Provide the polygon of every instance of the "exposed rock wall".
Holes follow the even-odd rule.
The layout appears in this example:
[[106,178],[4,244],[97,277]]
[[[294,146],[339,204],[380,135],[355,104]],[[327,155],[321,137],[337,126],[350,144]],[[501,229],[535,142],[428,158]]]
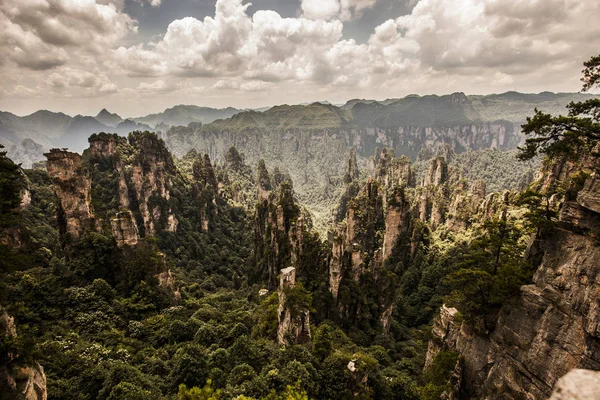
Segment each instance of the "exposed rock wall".
[[[2,391],[0,397],[5,398],[23,398],[26,400],[47,400],[46,376],[42,366],[37,362],[30,366],[10,368],[4,365],[0,366],[0,391]],[[17,331],[13,318],[8,315],[5,310],[0,307],[0,333],[13,337],[17,337]],[[7,357],[11,358],[10,353]]]
[[48,160],[47,165],[48,173],[54,184],[55,191],[60,203],[60,208],[64,217],[64,222],[62,228],[64,232],[70,234],[73,240],[77,241],[84,230],[87,229],[97,228],[93,208],[91,202],[91,193],[90,193],[92,182],[87,172],[82,169],[82,158],[79,154],[53,148],[50,152],[45,154]]
[[[430,344],[427,360],[431,359],[440,348],[448,348],[460,352],[464,361],[462,393],[463,398],[478,397],[492,399],[548,398],[560,377],[574,368],[600,370],[600,249],[597,233],[600,227],[600,216],[596,201],[599,189],[593,173],[575,200],[566,201],[561,210],[560,219],[555,229],[541,234],[527,256],[532,260],[542,260],[530,285],[523,286],[519,296],[505,304],[499,314],[494,330],[486,335],[478,335],[467,325],[453,320],[453,313],[443,306],[433,331],[434,337]],[[505,195],[500,197],[500,204],[505,200]],[[489,212],[487,206],[481,212]]]
[[[104,226],[111,230],[119,245],[135,245],[141,236],[154,235],[158,230],[177,231],[178,221],[169,204],[173,182],[176,171],[172,158],[162,141],[154,135],[147,132],[133,132],[128,139],[115,135],[101,134],[90,136],[90,146],[83,156],[63,150],[53,149],[46,154],[48,171],[59,199],[64,233],[68,233],[76,242],[86,229],[100,230]],[[116,197],[114,203],[118,204],[119,209],[109,209],[97,216],[92,204],[96,197],[93,198],[95,179],[102,179],[107,177],[114,180]],[[134,216],[137,212],[142,222],[139,226]],[[105,192],[113,188],[103,188]]]
[[115,217],[111,219],[111,227],[113,235],[119,247],[128,246],[133,246],[137,244],[139,239],[139,235],[138,228],[133,215],[132,211],[123,211],[118,213]]
[[[369,272],[380,290],[378,294],[379,320],[385,333],[389,330],[392,318],[395,288],[389,287],[382,276],[382,268],[387,268],[384,264],[391,256],[400,244],[403,234],[408,238],[411,227],[412,209],[410,201],[404,190],[412,184],[412,177],[409,160],[404,157],[397,159],[391,149],[383,149],[375,154],[373,161],[373,173],[354,195],[350,197],[344,205],[346,210],[344,219],[329,235],[329,240],[332,247],[332,254],[329,263],[329,289],[342,317],[346,319],[354,319],[353,313],[360,313],[360,309],[353,309],[353,306],[338,301],[340,287],[346,280],[353,285],[361,281],[361,276]],[[397,252],[399,258],[403,257],[401,248]],[[411,248],[407,240],[406,253]],[[348,165],[354,164],[350,160]]]
[[303,309],[292,309],[299,306],[291,307],[287,301],[286,291],[294,288],[296,284],[296,268],[290,267],[280,270],[280,280],[278,296],[279,296],[278,319],[278,341],[280,345],[305,343],[311,339],[310,324],[310,314],[309,310]]
[[410,220],[411,216],[410,211],[410,204],[403,189],[397,186],[392,194],[392,198],[389,203],[385,224],[385,234],[383,242],[383,261],[387,260],[391,255],[401,235],[409,232],[410,226]]

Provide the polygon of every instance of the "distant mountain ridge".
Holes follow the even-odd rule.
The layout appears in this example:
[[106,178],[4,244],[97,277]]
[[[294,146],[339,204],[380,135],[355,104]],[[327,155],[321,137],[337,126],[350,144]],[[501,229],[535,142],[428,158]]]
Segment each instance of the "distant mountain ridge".
[[230,107],[219,109],[189,105],[178,105],[167,109],[161,113],[152,114],[142,117],[132,118],[135,122],[146,124],[155,127],[161,124],[169,126],[184,126],[194,122],[199,122],[204,124],[212,122],[218,119],[230,118],[243,110]]
[[525,94],[510,92],[496,95],[474,96],[459,92],[448,95],[408,96],[401,99],[389,99],[384,101],[352,100],[342,107],[319,103],[307,105],[282,105],[273,107],[263,112],[243,111],[228,119],[217,120],[201,126],[173,127],[162,136],[172,152],[180,158],[192,149],[208,153],[213,160],[223,160],[229,148],[234,146],[244,153],[249,164],[261,160],[290,174],[298,198],[318,217],[314,220],[325,221],[342,188],[346,155],[350,149],[355,149],[359,165],[366,166],[375,154],[383,148],[391,148],[398,157],[404,155],[415,161],[421,153],[435,154],[447,147],[457,154],[473,151],[511,151],[524,142],[521,126],[536,108],[555,114],[565,113],[568,102],[587,99],[592,96],[577,93],[565,94],[542,93],[538,94]]
[[117,127],[120,123],[124,121],[122,117],[115,113],[111,113],[105,108],[104,108],[94,117],[96,120],[108,126]]
[[63,147],[80,152],[88,147],[88,138],[91,134],[102,132],[126,135],[130,132],[137,130],[146,131],[166,131],[169,127],[181,125],[186,126],[192,123],[209,123],[219,118],[228,118],[242,111],[234,108],[217,109],[187,105],[179,105],[168,109],[161,113],[153,114],[143,117],[125,119],[118,114],[109,112],[105,107],[95,116],[89,116],[77,115],[73,117],[60,112],[54,112],[46,110],[37,111],[29,115],[21,117],[8,112],[0,112],[0,141],[7,149],[8,153],[17,163],[22,163],[24,167],[30,167],[32,163],[43,159],[42,153],[53,147]]
[[[303,105],[280,105],[259,111],[253,110],[243,110],[231,107],[220,109],[190,105],[177,105],[162,112],[139,117],[126,119],[104,108],[95,117],[78,115],[74,117],[58,112],[43,110],[21,117],[8,112],[0,112],[0,142],[6,146],[9,154],[27,167],[33,162],[43,158],[41,153],[36,155],[32,150],[37,148],[66,147],[75,151],[81,151],[87,147],[87,138],[93,133],[104,132],[125,135],[134,130],[162,131],[164,136],[171,127],[185,127],[194,124],[187,132],[231,132],[260,131],[264,132],[293,130],[310,131],[329,129],[356,130],[367,129],[385,129],[462,126],[503,121],[517,127],[526,120],[536,107],[553,114],[560,114],[569,101],[583,100],[593,95],[574,93],[557,93],[545,92],[534,94],[511,92],[488,95],[467,95],[459,92],[448,95],[410,95],[399,99],[392,98],[381,101],[360,99],[353,99],[340,106],[319,102]],[[398,146],[398,140],[389,143],[383,138],[375,139],[383,145]],[[369,152],[373,145],[364,146],[364,141],[355,145]],[[195,144],[190,142],[181,149],[175,148],[176,153]],[[180,138],[186,129],[177,129],[177,134]]]

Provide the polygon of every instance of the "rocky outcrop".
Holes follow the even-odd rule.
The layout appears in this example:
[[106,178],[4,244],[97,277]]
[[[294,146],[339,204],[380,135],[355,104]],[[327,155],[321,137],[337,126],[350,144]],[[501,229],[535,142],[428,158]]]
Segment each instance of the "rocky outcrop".
[[352,182],[357,180],[359,177],[359,172],[357,160],[356,155],[356,150],[353,148],[350,153],[349,157],[346,164],[346,172],[344,178],[344,183],[347,185]]
[[91,189],[92,181],[89,175],[82,167],[82,157],[78,154],[59,149],[53,149],[48,153],[44,153],[48,160],[47,165],[48,173],[54,184],[55,192],[59,200],[60,212],[62,219],[61,230],[69,235],[75,242],[79,239],[83,231],[87,229],[96,229],[97,226],[91,201]]
[[[68,233],[73,240],[77,241],[85,230],[111,230],[119,245],[134,245],[139,238],[156,234],[159,230],[173,232],[177,230],[178,221],[171,209],[169,202],[176,170],[171,156],[162,141],[150,132],[133,132],[127,139],[114,134],[96,134],[89,137],[90,148],[81,155],[56,148],[46,153],[48,173],[54,184],[54,188],[60,203],[60,217],[63,233]],[[96,206],[97,210],[91,205],[95,201]]]
[[392,255],[397,255],[396,262],[404,258],[410,250],[410,236],[412,213],[411,201],[405,190],[412,185],[410,162],[406,157],[395,158],[392,150],[384,149],[377,152],[373,160],[374,169],[371,176],[354,195],[347,200],[344,218],[329,234],[329,241],[332,247],[331,257],[329,261],[329,289],[343,319],[355,319],[354,313],[361,313],[360,307],[338,299],[340,288],[345,281],[350,288],[361,282],[361,277],[365,274],[370,274],[378,288],[378,292],[376,302],[378,306],[378,318],[384,332],[388,332],[391,325],[396,288],[387,281],[386,269],[391,268],[385,264]]
[[[263,163],[259,163],[258,172],[258,181],[259,201],[255,207],[254,222],[254,256],[252,262],[254,266],[250,279],[255,282],[268,281],[268,289],[273,290],[277,288],[277,276],[281,268],[285,266],[293,266],[300,271],[304,268],[312,268],[314,263],[323,263],[323,259],[304,259],[305,238],[310,235],[310,229],[305,223],[304,214],[295,200],[292,182],[287,178],[280,180],[276,179],[276,174],[271,178]],[[275,181],[276,185],[271,184],[272,180]]]
[[334,232],[329,232],[329,241],[332,245],[332,252],[329,267],[329,289],[335,302],[338,297],[339,289],[343,275],[345,251],[345,234],[346,229],[344,224],[340,223]]
[[160,252],[160,256],[163,258],[164,271],[160,273],[156,276],[158,281],[159,287],[166,289],[172,294],[175,301],[181,301],[181,293],[180,288],[172,274],[171,270],[167,268],[166,261],[166,256]]
[[410,220],[411,216],[410,211],[410,204],[402,187],[396,187],[393,191],[391,198],[388,203],[388,209],[385,221],[385,234],[383,242],[383,262],[391,256],[393,251],[396,246],[399,239],[402,234],[408,234],[410,227]]
[[139,239],[139,234],[136,222],[132,212],[130,211],[123,211],[118,213],[115,217],[111,219],[111,225],[112,233],[119,247],[128,246],[133,246],[137,244]]
[[447,214],[446,225],[448,229],[455,231],[465,229],[470,226],[472,220],[476,215],[486,197],[486,186],[484,181],[475,181],[468,192],[466,188],[468,183],[464,182],[459,182],[454,189],[451,197],[452,199]]
[[279,345],[306,343],[311,337],[310,326],[310,312],[301,305],[297,304],[290,304],[288,297],[289,291],[294,289],[296,282],[296,269],[291,266],[280,271],[278,319],[278,330],[277,335]]
[[431,161],[428,171],[424,176],[422,184],[418,189],[418,203],[417,210],[418,218],[423,222],[428,222],[433,229],[445,222],[447,213],[450,194],[449,168],[444,157],[437,157]]
[[[30,366],[22,366],[4,365],[0,366],[0,391],[2,391],[2,398],[7,395],[7,398],[23,398],[26,400],[47,400],[46,376],[42,366],[37,362]],[[0,334],[15,338],[17,337],[17,331],[13,318],[8,315],[5,310],[0,307]],[[8,353],[7,359],[14,359],[16,355]]]
[[172,178],[175,174],[175,168],[172,157],[162,141],[156,135],[145,132],[133,132],[129,138],[129,143],[136,151],[134,158],[134,163],[131,169],[131,182],[128,187],[133,188],[135,195],[144,224],[144,232],[146,236],[156,234],[157,224],[163,225],[159,228],[173,232],[177,227],[176,218],[173,214],[168,203],[171,195],[170,190],[172,186]]
[[588,400],[600,398],[600,371],[595,371],[580,369],[574,369],[559,379],[549,400]]
[[[435,353],[436,349],[445,348],[460,352],[463,358],[463,380],[461,393],[464,398],[476,397],[492,399],[548,398],[560,378],[573,368],[600,370],[600,250],[596,233],[600,227],[600,216],[596,207],[598,188],[593,173],[574,200],[567,200],[562,207],[556,228],[541,233],[528,253],[529,260],[539,263],[531,284],[522,287],[519,295],[505,304],[500,311],[493,330],[487,334],[477,333],[467,324],[454,320],[454,313],[443,307],[433,331],[434,339],[430,342],[428,361]],[[490,200],[481,212],[486,213],[494,208],[490,204],[503,204],[507,199],[507,195],[502,195],[497,202]]]
[[218,185],[212,163],[208,154],[204,154],[204,156],[197,159],[194,163],[192,168],[194,181],[193,186],[194,195],[198,201],[199,212],[202,232],[207,233],[210,228],[209,215],[212,207],[215,203],[216,196],[218,195]]

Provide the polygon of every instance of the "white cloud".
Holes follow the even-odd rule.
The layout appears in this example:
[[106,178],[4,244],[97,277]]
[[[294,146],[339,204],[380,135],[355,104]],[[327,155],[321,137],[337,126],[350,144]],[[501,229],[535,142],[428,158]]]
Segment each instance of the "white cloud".
[[113,82],[103,73],[99,71],[92,71],[94,72],[74,68],[64,67],[50,74],[45,82],[47,87],[41,86],[37,88],[40,90],[48,90],[48,88],[63,95],[71,97],[84,97],[104,95],[114,93],[118,91],[117,85]]
[[[264,90],[273,87],[256,83],[285,84],[292,82],[311,82],[323,87],[387,88],[403,86],[410,82],[434,88],[440,84],[451,86],[459,83],[494,81],[496,85],[522,82],[514,76],[531,73],[537,67],[571,57],[576,49],[592,48],[587,40],[574,39],[581,20],[589,19],[590,8],[579,7],[575,0],[549,0],[552,4],[538,0],[420,0],[408,15],[389,20],[376,27],[366,44],[343,39],[344,11],[354,15],[375,4],[375,0],[306,0],[302,1],[303,17],[284,18],[274,11],[262,10],[249,17],[243,0],[217,0],[215,16],[200,20],[190,17],[173,21],[162,39],[147,46],[138,45],[119,48],[115,54],[116,61],[129,75],[176,76],[217,79],[212,85],[213,90]],[[471,81],[454,79],[459,76],[471,76]],[[573,67],[564,63],[556,68]],[[600,12],[600,5],[591,6]]]
[[[526,91],[549,90],[577,90],[581,62],[598,52],[600,2],[588,0],[420,0],[411,2],[410,13],[401,17],[390,15],[390,19],[371,29],[371,36],[363,43],[344,37],[345,25],[376,4],[376,0],[302,0],[300,16],[286,19],[274,11],[260,10],[249,16],[247,0],[216,0],[215,15],[201,19],[189,17],[172,21],[165,32],[148,43],[133,43],[137,23],[124,13],[124,0],[0,0],[0,74],[0,95],[23,97],[45,90],[56,96],[101,96],[118,91],[117,99],[125,99],[127,95],[138,96],[140,107],[155,98],[158,102],[185,96],[190,99],[222,101],[221,106],[263,99],[264,103],[303,101],[313,98],[388,97],[411,93],[445,93],[457,90],[487,92],[514,89]],[[157,0],[138,0],[149,6],[161,6]]]
[[[590,15],[600,15],[600,3],[589,1],[587,5],[575,0],[461,0],[450,3],[444,0],[421,0],[414,8],[411,14],[395,20],[397,31],[402,33],[405,38],[414,42],[421,62],[438,70],[472,73],[472,68],[490,68],[503,72],[522,73],[557,60],[572,58],[577,49],[585,51],[584,58],[594,53],[590,45],[577,40],[583,21],[591,21]],[[585,25],[588,33],[600,31],[597,24]]]
[[315,71],[320,57],[341,39],[343,24],[339,21],[310,20],[305,18],[284,18],[272,11],[257,11],[252,18],[246,14],[247,5],[243,5],[241,0],[218,0],[216,6],[215,18],[207,17],[202,21],[189,17],[171,22],[162,40],[149,49],[139,45],[117,49],[115,56],[116,60],[130,75],[147,75],[154,76],[169,74],[191,77],[221,77],[242,75],[251,80],[278,81],[311,76]]
[[340,13],[340,5],[339,0],[302,0],[301,5],[302,10],[305,17],[312,19],[321,19],[328,20],[336,16]]
[[343,20],[348,20],[360,16],[365,9],[373,7],[378,0],[301,0],[301,7],[303,14],[306,18],[328,20],[335,18],[339,18]]
[[270,90],[274,85],[273,83],[269,82],[253,80],[251,81],[245,81],[238,79],[224,79],[216,82],[213,86],[214,89],[221,90],[240,90],[246,92],[264,92]]
[[70,59],[68,50],[78,50],[96,54],[103,54],[127,34],[137,31],[136,23],[126,14],[120,12],[114,4],[100,4],[92,0],[3,0],[0,4],[0,50],[9,62],[13,62],[19,66],[36,70],[50,69],[65,64]]

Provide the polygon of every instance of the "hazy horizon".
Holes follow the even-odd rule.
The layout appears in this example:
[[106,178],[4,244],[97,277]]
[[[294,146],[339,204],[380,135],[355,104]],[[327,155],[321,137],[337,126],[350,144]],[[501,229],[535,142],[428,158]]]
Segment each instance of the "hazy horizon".
[[[123,114],[113,106],[103,106],[99,109],[86,114],[78,113],[70,113],[66,111],[58,109],[44,108],[37,109],[27,113],[18,113],[5,109],[0,109],[0,112],[9,112],[19,117],[25,117],[40,111],[48,111],[54,113],[61,113],[71,117],[74,117],[78,115],[95,117],[105,108],[109,113],[118,115],[124,119],[132,119],[141,118],[153,114],[158,114],[172,108],[183,106],[190,106],[204,108],[222,109],[233,108],[244,111],[268,109],[278,106],[297,106],[329,102],[332,106],[340,107],[353,100],[357,100],[383,102],[392,99],[402,99],[411,96],[418,96],[420,97],[433,96],[441,97],[450,95],[457,92],[450,93],[432,93],[422,94],[412,93],[402,96],[389,97],[380,99],[374,98],[361,98],[357,97],[349,98],[342,102],[334,102],[327,100],[317,100],[298,103],[281,103],[252,107],[237,107],[232,105],[228,105],[223,107],[213,107],[203,104],[180,103],[168,105],[165,108],[161,108],[141,114],[131,115]],[[579,91],[552,92],[548,91],[532,92],[523,92],[508,90],[503,92],[485,93],[471,93],[461,92],[468,96],[489,96],[500,95],[512,92],[530,95],[535,95],[547,92],[557,94],[577,94],[592,95],[596,96],[600,95],[596,93],[583,93]]]

